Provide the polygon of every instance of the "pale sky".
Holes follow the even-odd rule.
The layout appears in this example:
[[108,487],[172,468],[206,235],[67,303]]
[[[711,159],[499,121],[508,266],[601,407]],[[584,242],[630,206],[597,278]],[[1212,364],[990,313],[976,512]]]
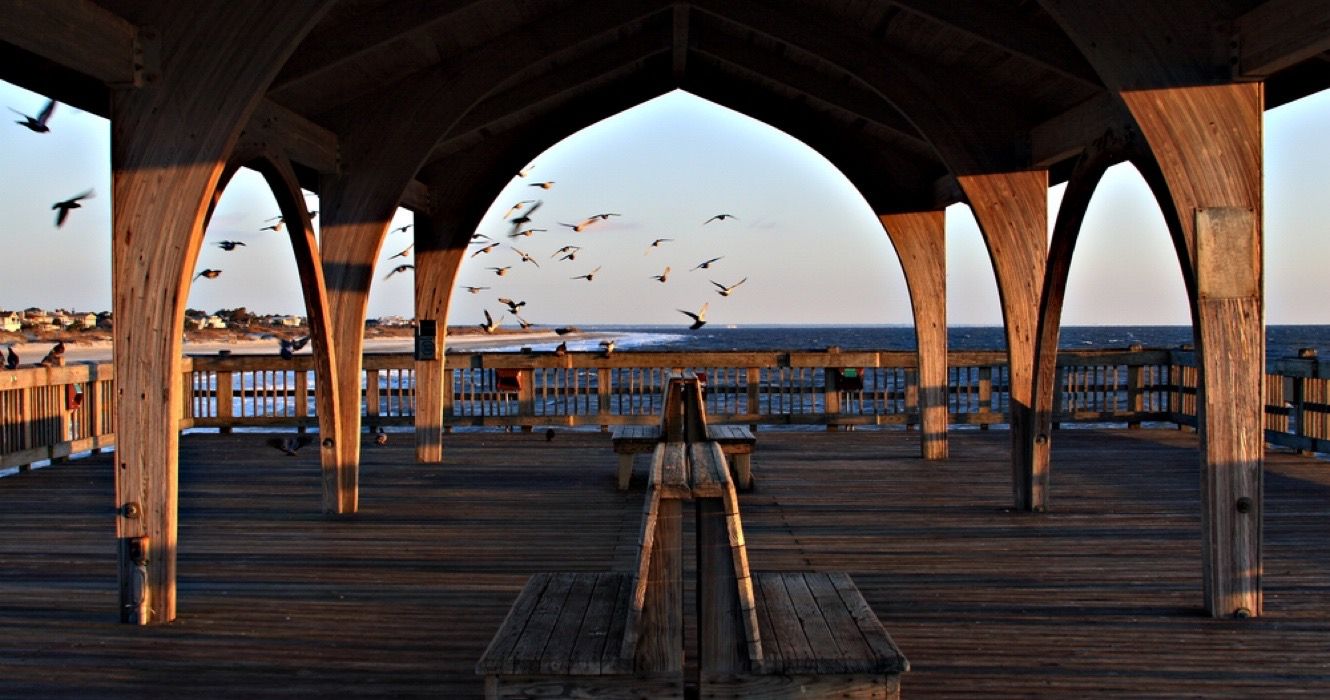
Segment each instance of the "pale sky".
[[[679,311],[709,303],[708,320],[717,324],[906,324],[911,320],[908,296],[895,253],[864,200],[837,169],[807,146],[756,120],[677,91],[580,131],[531,159],[535,169],[501,190],[477,230],[500,239],[499,250],[464,261],[459,283],[493,288],[478,295],[455,293],[450,324],[481,322],[483,307],[499,315],[498,295],[528,301],[522,316],[539,324],[688,323]],[[39,306],[101,311],[110,307],[110,191],[109,130],[107,121],[60,104],[43,135],[10,123],[0,124],[0,166],[12,175],[0,194],[6,224],[0,236],[8,262],[0,279],[0,310]],[[1091,204],[1071,272],[1064,316],[1066,325],[1189,324],[1184,287],[1159,209],[1135,169],[1122,164],[1109,171]],[[1269,324],[1330,323],[1323,269],[1330,250],[1321,204],[1329,193],[1330,95],[1328,91],[1266,113],[1266,299]],[[305,313],[288,238],[259,230],[278,209],[260,176],[243,170],[223,195],[206,236],[198,267],[224,270],[220,278],[195,282],[187,304],[209,311],[240,306],[259,313]],[[969,207],[957,204],[948,210],[948,316],[951,325],[998,325],[1002,321],[990,264]],[[386,260],[411,242],[409,234],[388,235],[371,292],[369,316],[412,315],[412,273],[383,277],[404,259]],[[543,198],[535,226],[550,230],[510,242],[502,215],[516,200]],[[45,98],[0,81],[0,103],[36,115]],[[91,188],[97,192],[57,230],[51,204]],[[579,234],[559,226],[603,211],[622,214]],[[552,251],[567,244],[584,246],[574,262],[550,259]],[[716,294],[712,281],[727,285],[748,280],[725,299]],[[540,268],[521,262],[510,243],[539,260]],[[228,239],[247,243],[230,253],[213,243]],[[1050,190],[1050,217],[1054,217],[1062,188]],[[703,260],[723,256],[710,270],[690,270]],[[556,181],[548,192],[527,185],[546,179]],[[736,216],[728,221],[702,222],[719,212]],[[410,224],[411,214],[402,210],[393,225]],[[568,279],[600,268],[593,281]],[[672,267],[665,285],[649,279]],[[654,238],[674,238],[645,254]],[[510,265],[502,278],[485,268]]]

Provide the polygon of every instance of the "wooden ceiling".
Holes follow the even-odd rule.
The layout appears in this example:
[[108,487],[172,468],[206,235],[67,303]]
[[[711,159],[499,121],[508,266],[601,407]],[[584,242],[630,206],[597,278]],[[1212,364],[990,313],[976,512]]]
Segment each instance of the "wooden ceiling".
[[[1050,167],[1056,179],[1079,149],[1105,131],[1128,123],[1093,62],[1095,47],[1079,45],[1045,8],[1064,0],[688,0],[337,0],[299,44],[273,82],[256,119],[288,141],[293,157],[314,174],[337,168],[351,156],[340,151],[352,131],[368,129],[392,139],[400,120],[415,120],[420,182],[433,185],[465,168],[507,169],[574,131],[666,91],[682,89],[780,128],[819,151],[844,171],[878,211],[930,208],[960,199],[951,177],[961,171]],[[1134,27],[1130,0],[1107,12],[1127,30],[1159,33],[1159,40],[1178,44],[1205,65],[1228,65],[1214,53],[1234,53],[1230,73],[1203,79],[1265,79],[1271,107],[1330,85],[1330,64],[1317,28],[1291,27],[1287,9],[1316,4],[1292,0],[1190,0],[1174,3],[1177,22]],[[28,3],[10,29],[0,29],[0,77],[105,115],[111,87],[123,70],[103,54],[125,34],[140,39],[166,3],[146,0],[52,1],[75,30],[62,37],[33,39],[43,3]],[[152,70],[151,59],[139,56],[130,73]]]

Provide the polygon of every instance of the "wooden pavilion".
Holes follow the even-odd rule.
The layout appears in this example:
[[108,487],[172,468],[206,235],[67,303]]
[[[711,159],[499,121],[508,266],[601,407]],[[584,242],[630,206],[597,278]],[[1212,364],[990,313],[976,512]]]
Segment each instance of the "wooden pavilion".
[[[1201,370],[1200,429],[1205,603],[1216,618],[1262,614],[1262,391],[1264,359],[1262,241],[1262,111],[1330,86],[1330,5],[1317,0],[1126,0],[855,1],[759,0],[196,0],[6,0],[0,25],[0,78],[109,118],[112,128],[116,524],[124,621],[161,624],[176,618],[177,492],[182,324],[189,286],[211,207],[236,169],[250,166],[265,174],[289,224],[316,347],[324,512],[354,514],[358,506],[362,332],[374,266],[391,218],[400,205],[416,212],[416,317],[444,325],[457,271],[472,230],[500,187],[532,156],[574,131],[669,90],[682,89],[762,120],[806,142],[845,172],[877,214],[906,271],[917,327],[924,460],[946,458],[944,206],[968,201],[982,230],[1000,291],[1010,365],[1012,498],[1018,510],[1043,511],[1048,505],[1053,378],[1063,292],[1081,217],[1106,167],[1130,160],[1150,184],[1167,222],[1188,289]],[[442,462],[443,337],[432,355],[417,359],[416,460]],[[1068,188],[1048,243],[1047,188],[1062,181]],[[321,197],[321,245],[315,242],[301,187]]]

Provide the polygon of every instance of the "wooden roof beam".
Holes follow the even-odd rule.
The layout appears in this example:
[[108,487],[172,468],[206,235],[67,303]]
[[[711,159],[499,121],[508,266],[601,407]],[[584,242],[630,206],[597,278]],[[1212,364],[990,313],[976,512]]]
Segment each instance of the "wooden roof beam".
[[[1007,141],[995,142],[990,135],[1010,132],[1019,128],[1009,108],[971,77],[952,71],[940,70],[912,56],[825,21],[820,14],[794,6],[785,6],[779,11],[751,0],[699,0],[693,6],[710,16],[763,36],[858,80],[891,104],[931,143],[952,172],[1005,172],[1025,161],[1018,144]],[[954,88],[943,92],[929,88],[941,83]],[[986,115],[982,124],[973,117],[977,112]],[[957,101],[964,94],[969,102]]]
[[672,75],[676,84],[681,84],[686,73],[687,63],[687,55],[690,41],[689,32],[689,6],[685,3],[678,3],[673,7],[672,56]]
[[[626,42],[619,45],[619,51],[610,50],[611,54],[625,53],[621,60],[598,61],[596,66],[572,66],[553,79],[541,78],[531,85],[522,84],[482,102],[438,142],[429,159],[430,163],[496,135],[532,123],[561,106],[595,91],[606,84],[618,81],[632,74],[641,72],[644,63],[669,51],[664,45],[652,48]],[[607,58],[603,53],[598,58]]]
[[1095,88],[1102,88],[1103,84],[1096,71],[1070,40],[1059,31],[1052,31],[1018,19],[1009,12],[989,2],[950,3],[933,0],[892,0],[895,4],[913,13],[940,23],[991,46],[1020,57],[1065,77]]
[[324,21],[298,48],[274,82],[272,90],[279,91],[296,84],[333,73],[342,67],[355,63],[375,51],[402,39],[405,35],[426,34],[434,27],[453,18],[460,11],[489,0],[418,0],[408,3],[395,3],[389,12],[374,11],[373,21],[367,21],[359,14],[348,14],[337,20]]
[[936,152],[891,105],[877,95],[849,89],[808,68],[789,61],[773,60],[770,56],[751,51],[740,51],[733,41],[714,41],[694,49],[698,53],[747,74],[802,94],[832,109],[858,117],[890,133],[892,139],[914,154],[937,158]]
[[134,24],[88,0],[31,0],[24,2],[6,3],[4,21],[0,23],[0,41],[11,44],[67,68],[112,86],[139,86],[146,80],[156,79],[156,67],[149,68],[146,63],[154,52],[144,50],[144,41],[151,43],[151,30],[141,32]]
[[1234,77],[1249,78],[1262,78],[1330,50],[1330,5],[1323,0],[1271,0],[1258,6],[1239,18],[1236,23],[1237,59]]
[[1075,156],[1107,131],[1128,125],[1131,121],[1120,101],[1109,93],[1102,93],[1034,127],[1029,134],[1030,166],[1046,168]]

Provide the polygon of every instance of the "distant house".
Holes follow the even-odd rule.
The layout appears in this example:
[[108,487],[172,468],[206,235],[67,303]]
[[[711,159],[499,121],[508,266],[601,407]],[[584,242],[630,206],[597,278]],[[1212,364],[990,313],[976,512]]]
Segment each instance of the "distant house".
[[412,321],[400,316],[387,316],[378,318],[378,325],[388,327],[397,327],[410,326]]
[[16,333],[20,331],[22,327],[22,318],[18,312],[0,312],[0,331]]
[[223,329],[227,328],[226,322],[218,316],[214,315],[208,315],[210,316],[191,319],[196,328],[200,330],[207,329]]
[[96,327],[98,320],[97,314],[93,313],[82,313],[73,315],[74,320],[86,328],[91,328]]
[[303,317],[291,315],[285,315],[283,316],[274,316],[269,318],[268,322],[270,326],[291,327],[299,327],[305,325],[305,321]]

